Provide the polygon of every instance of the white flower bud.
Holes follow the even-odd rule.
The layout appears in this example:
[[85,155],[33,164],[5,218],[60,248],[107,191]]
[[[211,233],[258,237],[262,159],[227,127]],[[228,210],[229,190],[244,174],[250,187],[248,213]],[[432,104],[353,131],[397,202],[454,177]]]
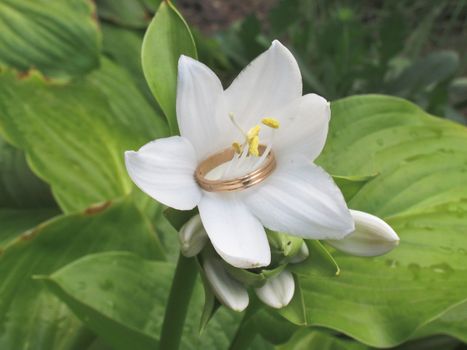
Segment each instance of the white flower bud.
[[198,254],[202,250],[206,243],[208,239],[206,232],[203,226],[199,215],[196,215],[189,220],[180,230],[179,234],[179,238],[181,246],[181,250],[182,254],[186,257],[192,257]]
[[275,276],[267,280],[264,286],[255,289],[256,294],[262,302],[271,307],[278,309],[282,308],[289,304],[293,297],[295,289],[295,285],[294,280],[292,273],[287,270],[283,270],[282,272]]
[[308,258],[309,254],[309,250],[305,242],[302,242],[302,244],[298,252],[294,256],[290,258],[289,262],[295,264],[295,263],[299,263],[303,261]]
[[221,261],[217,258],[213,256],[205,256],[203,267],[205,275],[210,284],[215,295],[220,302],[227,307],[235,311],[241,312],[249,305],[249,298],[247,290],[241,283],[230,276],[223,266]]
[[355,222],[355,231],[351,233],[341,240],[327,240],[327,243],[339,250],[352,255],[368,257],[382,255],[390,251],[399,244],[399,237],[389,225],[381,219],[368,213],[354,210],[350,210],[350,211]]

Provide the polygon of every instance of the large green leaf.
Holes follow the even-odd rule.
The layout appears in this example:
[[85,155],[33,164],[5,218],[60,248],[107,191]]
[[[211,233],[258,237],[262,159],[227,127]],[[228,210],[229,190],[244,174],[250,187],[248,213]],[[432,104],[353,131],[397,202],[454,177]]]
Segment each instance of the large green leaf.
[[370,350],[370,348],[362,344],[352,341],[340,339],[332,335],[322,332],[305,328],[295,333],[291,340],[285,344],[277,347],[277,350],[306,350],[310,349],[329,350]]
[[[128,201],[91,208],[82,213],[62,216],[49,221],[26,233],[8,244],[0,257],[0,341],[0,349],[83,349],[95,338],[68,309],[45,289],[41,283],[32,279],[32,275],[49,274],[72,261],[87,254],[111,250],[123,250],[133,252],[149,259],[161,258],[160,246],[149,224],[135,207]],[[101,275],[101,282],[105,283],[105,278]]]
[[35,176],[28,167],[23,153],[9,145],[0,138],[0,250],[19,234],[47,219],[58,214],[58,209],[54,201],[49,187]]
[[196,49],[192,35],[184,19],[170,1],[163,1],[160,6],[147,31],[144,38],[142,52],[142,61],[144,74],[151,90],[165,114],[169,124],[172,134],[178,133],[178,129],[176,115],[176,94],[177,72],[178,59],[182,54],[196,58],[197,56]]
[[101,18],[119,25],[132,28],[142,29],[146,28],[160,0],[97,0],[98,15]]
[[[148,261],[129,253],[115,252],[108,252],[85,257],[68,265],[46,278],[47,283],[55,294],[70,307],[85,324],[115,348],[125,350],[130,348],[145,349],[157,349],[163,317],[174,269],[173,263]],[[198,334],[200,313],[204,299],[201,285],[199,283],[195,289],[185,326],[182,341],[182,349],[226,349],[238,321],[237,315],[224,309],[217,312],[202,335]]]
[[113,25],[105,23],[101,23],[101,28],[103,35],[103,46],[102,50],[105,55],[129,72],[131,77],[135,82],[137,86],[151,104],[156,105],[156,103],[143,74],[141,58],[141,50],[143,39],[143,34],[138,31],[123,28]]
[[457,338],[467,344],[467,302],[465,302],[460,304],[449,310],[445,313],[417,331],[416,337],[422,337],[427,335],[436,334],[445,334]]
[[0,0],[0,65],[6,65],[22,70],[27,70],[33,67],[38,69],[49,76],[62,78],[71,75],[79,75],[98,67],[99,57],[100,36],[94,14],[95,9],[93,3],[87,0],[69,0],[65,1],[53,0]]
[[56,206],[48,186],[34,175],[29,168],[26,162],[23,152],[11,146],[0,138],[0,208],[23,208],[50,207]]
[[166,134],[166,126],[139,92],[125,72],[109,61],[103,60],[103,68],[71,84],[63,85],[49,82],[36,72],[25,78],[20,78],[12,71],[6,71],[0,74],[0,132],[8,142],[25,151],[28,162],[35,173],[51,185],[54,196],[64,211],[82,210],[92,204],[115,198],[130,192],[132,187],[124,166],[123,152],[128,149],[135,149],[152,139]]
[[442,315],[450,308],[467,300],[467,235],[467,151],[467,131],[465,127],[429,116],[413,104],[400,99],[381,96],[359,96],[338,101],[332,104],[332,117],[329,140],[319,162],[328,172],[339,174],[379,174],[362,186],[349,202],[351,208],[373,213],[387,220],[401,237],[401,245],[385,256],[372,259],[353,257],[338,252],[334,255],[341,269],[340,277],[328,277],[324,275],[300,275],[309,324],[333,328],[368,344],[376,346],[393,346],[410,338],[416,330]]
[[20,209],[0,208],[0,254],[4,247],[21,233],[56,215],[58,210],[50,208],[28,209]]

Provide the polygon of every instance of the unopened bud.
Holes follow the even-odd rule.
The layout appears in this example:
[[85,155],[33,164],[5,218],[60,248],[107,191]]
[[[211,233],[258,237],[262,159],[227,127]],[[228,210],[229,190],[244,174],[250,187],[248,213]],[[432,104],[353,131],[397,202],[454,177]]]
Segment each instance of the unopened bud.
[[183,255],[187,257],[191,257],[195,256],[200,253],[207,241],[208,237],[205,230],[203,226],[199,215],[196,215],[189,220],[180,230],[179,234],[179,238],[181,246],[181,251]]
[[262,302],[271,307],[278,309],[282,308],[289,304],[293,297],[295,290],[295,284],[293,276],[291,272],[287,270],[284,270],[277,275],[268,279],[265,284],[261,287],[255,289],[256,294]]
[[389,225],[381,219],[368,213],[354,210],[350,210],[352,216],[355,222],[355,231],[351,233],[341,240],[327,240],[327,243],[339,250],[352,255],[368,257],[382,255],[390,251],[399,244],[399,237]]
[[224,267],[222,262],[216,257],[212,256],[206,256],[203,265],[205,276],[212,288],[213,292],[219,301],[225,306],[235,311],[241,312],[249,305],[249,296],[246,287],[228,274]]
[[289,262],[295,264],[295,263],[299,263],[303,261],[308,258],[309,254],[309,250],[305,242],[302,242],[302,244],[300,248],[296,254],[289,259]]

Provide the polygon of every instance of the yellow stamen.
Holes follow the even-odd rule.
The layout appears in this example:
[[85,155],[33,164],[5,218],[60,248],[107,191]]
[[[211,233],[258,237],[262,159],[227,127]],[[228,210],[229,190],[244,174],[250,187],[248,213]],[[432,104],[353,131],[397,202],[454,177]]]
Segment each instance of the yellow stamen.
[[259,137],[257,136],[255,136],[249,140],[249,148],[248,150],[250,155],[255,156],[259,156]]
[[247,136],[248,143],[250,143],[253,138],[258,137],[260,131],[260,127],[261,126],[257,125],[253,127],[248,131]]
[[263,124],[269,127],[274,129],[278,129],[280,127],[280,123],[277,119],[273,118],[263,118],[262,121]]
[[242,153],[242,149],[240,144],[237,142],[233,142],[232,144],[232,148],[234,149],[237,154],[238,154]]

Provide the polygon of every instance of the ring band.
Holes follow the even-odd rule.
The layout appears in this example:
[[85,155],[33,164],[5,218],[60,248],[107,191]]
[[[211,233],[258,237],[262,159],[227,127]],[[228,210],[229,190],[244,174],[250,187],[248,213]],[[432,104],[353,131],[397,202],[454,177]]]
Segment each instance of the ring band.
[[[276,166],[276,161],[272,151],[269,152],[263,164],[257,169],[240,177],[222,180],[209,180],[204,177],[215,168],[231,160],[235,154],[235,150],[232,148],[228,148],[209,157],[200,163],[195,172],[195,178],[200,187],[204,190],[210,192],[231,192],[245,189],[262,182],[272,173]],[[259,149],[260,156],[266,150],[266,146],[260,144]]]

